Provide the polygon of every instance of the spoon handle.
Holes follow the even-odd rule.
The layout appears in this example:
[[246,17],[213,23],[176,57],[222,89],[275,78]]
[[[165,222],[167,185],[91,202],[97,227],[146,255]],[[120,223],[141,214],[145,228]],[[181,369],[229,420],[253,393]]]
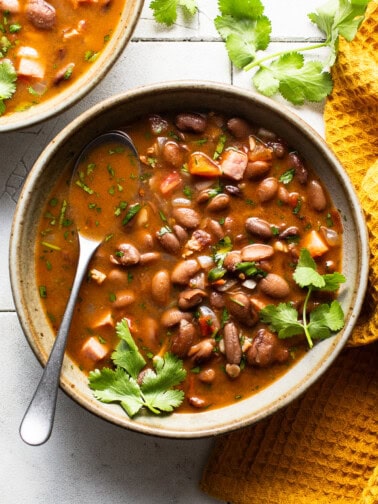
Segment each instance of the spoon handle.
[[82,281],[86,273],[89,262],[100,243],[83,237],[79,234],[79,244],[80,248],[78,264],[71,292],[60,327],[47,363],[44,369],[42,376],[20,426],[20,435],[24,442],[31,445],[40,445],[47,441],[51,434],[54,418],[61,369],[64,356],[67,338],[69,331],[76,301]]

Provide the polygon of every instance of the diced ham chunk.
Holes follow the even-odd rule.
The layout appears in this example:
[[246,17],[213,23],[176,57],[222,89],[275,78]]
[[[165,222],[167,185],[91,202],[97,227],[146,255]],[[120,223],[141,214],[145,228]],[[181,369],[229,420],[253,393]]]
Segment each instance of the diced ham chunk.
[[43,79],[45,74],[45,69],[43,64],[41,63],[39,53],[32,47],[23,46],[19,48],[17,54],[18,60],[17,73],[22,76],[27,77],[38,79]]
[[102,327],[106,327],[106,326],[110,327],[114,327],[115,323],[111,312],[110,310],[103,313],[92,323],[92,328],[96,329]]
[[223,153],[221,167],[223,174],[235,180],[242,180],[243,176],[248,163],[248,159],[247,154],[238,150],[232,149],[228,149]]
[[97,362],[103,359],[107,354],[109,349],[105,345],[101,344],[97,338],[93,336],[87,339],[81,349],[81,353],[83,357],[92,361]]
[[19,13],[21,9],[20,10],[20,5],[19,0],[0,0],[0,10],[3,11],[8,11],[11,13]]

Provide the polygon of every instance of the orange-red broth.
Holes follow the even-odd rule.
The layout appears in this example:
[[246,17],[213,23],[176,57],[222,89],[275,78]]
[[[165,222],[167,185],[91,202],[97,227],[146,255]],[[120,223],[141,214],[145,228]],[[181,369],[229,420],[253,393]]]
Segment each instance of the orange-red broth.
[[[209,218],[204,206],[194,203],[196,194],[206,181],[212,180],[213,187],[220,183],[238,185],[232,181],[191,176],[184,165],[182,170],[173,169],[158,156],[153,158],[150,149],[157,137],[151,133],[149,119],[145,119],[127,128],[139,151],[147,160],[140,173],[131,157],[124,153],[117,153],[117,146],[101,146],[86,162],[85,166],[95,163],[96,176],[87,182],[100,196],[96,197],[75,186],[74,205],[86,216],[88,227],[100,228],[104,240],[90,265],[90,270],[98,270],[107,276],[101,285],[88,276],[81,289],[66,350],[85,373],[102,366],[111,366],[110,354],[118,342],[114,327],[116,322],[126,317],[139,348],[150,364],[152,355],[169,350],[176,327],[165,328],[158,324],[165,309],[177,306],[177,297],[183,286],[172,285],[169,298],[165,304],[157,303],[151,298],[151,279],[156,272],[164,269],[170,271],[181,258],[182,251],[176,256],[163,250],[155,235],[163,226],[172,224],[171,212],[173,199],[190,197],[193,206],[202,212],[203,218]],[[273,299],[256,289],[253,293],[257,307],[292,300],[296,306],[301,306],[305,294],[292,279],[296,255],[307,232],[327,225],[341,235],[342,231],[340,218],[327,193],[327,206],[323,212],[314,211],[308,204],[304,187],[294,178],[287,187],[291,194],[302,194],[300,212],[296,211],[292,204],[283,204],[278,197],[260,204],[256,199],[256,190],[262,178],[242,182],[242,197],[231,197],[230,208],[212,215],[225,229],[228,215],[232,216],[232,223],[228,223],[227,234],[239,247],[254,241],[244,230],[245,217],[256,216],[266,219],[279,227],[300,226],[302,238],[291,246],[292,253],[276,251],[270,265],[271,270],[283,276],[290,285],[291,294],[284,299]],[[36,245],[37,282],[40,287],[44,307],[54,329],[58,329],[66,305],[76,266],[78,251],[76,234],[68,201],[69,176],[73,167],[69,166],[52,192],[45,206],[39,228],[39,239]],[[230,379],[225,372],[225,358],[216,346],[212,357],[204,362],[197,362],[192,358],[183,359],[188,373],[183,387],[187,396],[179,411],[196,410],[189,404],[188,397],[201,398],[200,404],[208,408],[224,406],[254,393],[283,375],[308,350],[303,338],[284,340],[290,356],[287,362],[273,364],[265,368],[246,365],[237,379]],[[235,144],[235,139],[224,127],[224,122],[216,115],[210,118],[207,130],[201,136],[191,133],[179,134],[189,149],[213,154],[220,134],[227,134],[227,145]],[[132,243],[142,253],[156,251],[160,258],[144,265],[125,267],[113,264],[109,259],[123,242]],[[341,240],[320,257],[316,258],[319,272],[339,271],[341,266]],[[82,349],[89,338],[95,338],[105,350],[106,356],[97,362]],[[281,159],[274,157],[269,176],[279,177],[291,167],[286,155]],[[121,224],[129,207],[136,202],[141,202],[142,209],[126,226]],[[211,368],[216,371],[212,384],[204,383],[198,378],[199,372]],[[212,255],[219,238],[213,238],[212,243],[199,253],[194,252],[190,257]],[[255,327],[241,326],[242,334],[251,338],[264,325],[259,322]],[[132,292],[136,299],[127,306],[118,307],[118,301]],[[163,195],[173,174],[179,174],[180,183]],[[168,131],[177,133],[171,117]],[[313,171],[306,165],[310,178],[318,180]],[[120,210],[125,200],[129,206]],[[217,314],[221,320],[222,313],[218,310]],[[238,145],[248,140],[238,140]],[[203,304],[209,304],[206,297]]]
[[[52,5],[56,12],[55,22],[51,28],[44,29],[34,25],[27,14],[27,2],[10,0],[0,0],[0,9],[2,20],[0,26],[3,36],[8,40],[6,52],[0,50],[0,61],[2,56],[11,61],[17,73],[16,91],[12,98],[5,101],[6,113],[20,112],[47,100],[59,93],[86,72],[97,58],[113,34],[119,21],[125,0],[55,0]],[[18,31],[11,31],[14,26],[18,26]]]

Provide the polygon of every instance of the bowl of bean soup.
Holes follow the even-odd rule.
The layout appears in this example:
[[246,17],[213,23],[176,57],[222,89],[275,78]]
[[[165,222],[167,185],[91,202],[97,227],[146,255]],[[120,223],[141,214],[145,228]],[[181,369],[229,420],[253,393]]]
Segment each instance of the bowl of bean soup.
[[[89,411],[122,427],[163,437],[192,438],[215,435],[250,425],[290,403],[320,377],[343,348],[357,320],[366,287],[368,264],[368,243],[363,213],[347,174],[319,135],[298,117],[275,102],[239,88],[216,83],[188,81],[164,83],[138,88],[108,99],[79,116],[46,147],[31,170],[18,203],[13,223],[10,250],[10,273],[15,305],[26,337],[42,366],[46,363],[66,305],[75,272],[78,255],[77,225],[72,208],[79,211],[87,234],[101,232],[102,241],[90,263],[75,308],[61,376],[61,389]],[[137,158],[115,143],[97,145],[86,155],[72,180],[72,167],[87,144],[101,134],[114,130],[126,132],[137,147]]]
[[129,41],[139,18],[143,4],[142,0],[58,0],[51,4],[45,0],[0,0],[1,23],[0,72],[1,93],[0,98],[0,132],[11,131],[28,127],[45,120],[67,109],[86,95],[105,77]]

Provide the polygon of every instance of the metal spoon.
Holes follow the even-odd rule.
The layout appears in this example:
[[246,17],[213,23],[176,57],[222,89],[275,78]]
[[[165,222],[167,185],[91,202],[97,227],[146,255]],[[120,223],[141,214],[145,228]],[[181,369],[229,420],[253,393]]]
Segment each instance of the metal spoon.
[[[23,441],[30,445],[40,445],[46,442],[50,437],[53,425],[61,370],[69,331],[76,301],[82,281],[87,271],[88,265],[96,250],[105,237],[86,237],[82,230],[78,229],[79,251],[79,258],[76,272],[71,292],[60,327],[47,363],[45,367],[40,381],[21,423],[19,431]],[[76,171],[84,157],[94,148],[103,143],[117,142],[128,148],[138,161],[139,169],[139,159],[137,150],[130,137],[124,131],[112,130],[99,136],[86,145],[76,160],[73,170],[71,185],[73,184]]]

